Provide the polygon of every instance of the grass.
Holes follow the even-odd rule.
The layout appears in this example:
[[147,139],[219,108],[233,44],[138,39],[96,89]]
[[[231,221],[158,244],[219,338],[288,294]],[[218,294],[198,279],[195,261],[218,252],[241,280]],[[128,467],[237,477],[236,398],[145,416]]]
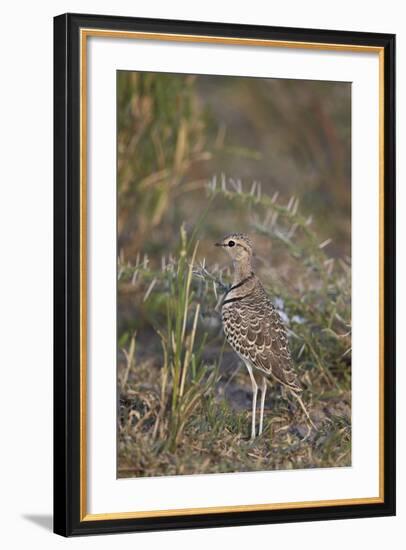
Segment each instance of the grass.
[[[242,183],[224,178],[210,182],[208,191],[212,201],[226,200],[248,214],[255,240],[273,243],[272,264],[268,255],[259,253],[258,272],[288,328],[292,353],[298,374],[305,389],[303,397],[316,428],[307,439],[307,423],[302,411],[278,386],[270,386],[266,402],[264,433],[253,442],[249,441],[251,396],[249,378],[237,357],[224,342],[217,305],[221,293],[230,281],[229,269],[200,256],[197,238],[205,226],[201,219],[189,235],[181,224],[178,245],[157,264],[152,265],[148,257],[139,255],[134,265],[120,256],[118,268],[122,324],[119,328],[119,404],[118,477],[125,477],[349,466],[351,461],[351,267],[346,259],[337,260],[328,256],[329,242],[320,240],[309,219],[301,215],[298,201],[292,198],[285,204],[262,192],[257,182],[245,190]],[[137,327],[125,322],[127,304],[137,313]],[[267,249],[259,243],[259,252]]]
[[195,87],[196,78],[190,75],[176,75],[157,73],[118,71],[117,79],[118,101],[118,172],[119,246],[131,252],[137,251],[148,238],[154,244],[154,235],[159,234],[160,239],[172,234],[172,220],[166,215],[170,206],[173,212],[177,215],[179,196],[203,188],[205,180],[196,176],[196,170],[200,171],[212,158],[213,140],[208,141],[205,117],[198,105]]
[[246,409],[235,410],[232,403],[220,394],[225,385],[224,380],[217,386],[217,391],[204,396],[188,417],[174,451],[168,446],[166,438],[154,437],[154,425],[162,409],[159,394],[160,388],[157,378],[158,373],[145,364],[137,370],[142,382],[135,384],[122,396],[120,410],[119,477],[129,477],[270,470],[346,466],[350,465],[351,449],[348,394],[314,396],[311,414],[319,429],[311,435],[309,439],[303,440],[307,427],[301,411],[282,399],[280,393],[274,389],[267,405],[264,434],[253,442],[249,441],[250,417],[248,401],[249,385],[246,380],[235,381],[235,386],[243,389],[247,403]]

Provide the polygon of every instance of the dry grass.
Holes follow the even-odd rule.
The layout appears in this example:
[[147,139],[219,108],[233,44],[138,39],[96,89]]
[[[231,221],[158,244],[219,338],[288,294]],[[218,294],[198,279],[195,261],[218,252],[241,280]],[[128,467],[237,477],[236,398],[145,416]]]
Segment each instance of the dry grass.
[[119,477],[129,477],[270,470],[350,466],[351,459],[350,392],[338,392],[312,393],[311,398],[311,415],[318,428],[317,432],[313,431],[309,439],[303,440],[308,428],[301,410],[293,403],[285,401],[276,387],[271,390],[266,405],[264,433],[252,443],[249,438],[250,426],[250,383],[243,370],[231,381],[226,371],[212,394],[202,398],[188,419],[174,450],[168,448],[167,439],[154,436],[154,427],[161,413],[159,365],[144,362],[132,371],[129,384],[120,399],[119,444]]

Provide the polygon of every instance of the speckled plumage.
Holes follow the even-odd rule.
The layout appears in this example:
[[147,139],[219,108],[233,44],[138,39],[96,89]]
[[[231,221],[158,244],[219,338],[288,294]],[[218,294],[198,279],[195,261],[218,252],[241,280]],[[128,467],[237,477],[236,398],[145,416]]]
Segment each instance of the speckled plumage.
[[227,339],[231,346],[245,363],[250,376],[253,394],[251,438],[255,438],[256,434],[255,418],[258,387],[257,378],[261,379],[261,398],[259,436],[263,430],[263,419],[267,379],[281,384],[293,394],[299,403],[311,425],[314,426],[299,395],[302,389],[292,363],[285,327],[276,309],[258,277],[254,273],[252,264],[253,252],[253,244],[247,235],[240,233],[231,233],[215,245],[223,247],[229,254],[233,263],[233,283],[222,300],[221,309],[223,328]]
[[234,290],[234,284],[224,298],[221,310],[223,327],[228,341],[232,347],[242,359],[249,362],[253,368],[260,371],[272,379],[297,392],[301,390],[296,374],[293,369],[286,331],[278,312],[275,308],[257,276],[253,274]]

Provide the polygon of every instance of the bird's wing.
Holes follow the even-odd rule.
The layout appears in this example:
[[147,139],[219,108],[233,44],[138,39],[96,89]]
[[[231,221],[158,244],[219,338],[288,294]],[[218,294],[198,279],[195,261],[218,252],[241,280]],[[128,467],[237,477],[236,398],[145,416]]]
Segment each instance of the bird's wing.
[[270,299],[266,296],[260,305],[256,304],[241,303],[241,307],[230,308],[228,325],[232,328],[233,332],[229,338],[230,342],[244,358],[248,359],[253,366],[285,386],[297,392],[302,390],[296,373],[293,368],[285,327],[278,312],[273,305]]

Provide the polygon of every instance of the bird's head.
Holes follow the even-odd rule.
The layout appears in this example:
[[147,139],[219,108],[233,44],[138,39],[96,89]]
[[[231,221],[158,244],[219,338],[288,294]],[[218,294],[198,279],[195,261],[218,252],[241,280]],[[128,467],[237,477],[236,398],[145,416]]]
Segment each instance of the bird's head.
[[250,263],[253,255],[253,243],[247,235],[240,233],[232,233],[227,235],[220,241],[214,244],[217,246],[223,247],[229,254],[234,262],[245,262]]

